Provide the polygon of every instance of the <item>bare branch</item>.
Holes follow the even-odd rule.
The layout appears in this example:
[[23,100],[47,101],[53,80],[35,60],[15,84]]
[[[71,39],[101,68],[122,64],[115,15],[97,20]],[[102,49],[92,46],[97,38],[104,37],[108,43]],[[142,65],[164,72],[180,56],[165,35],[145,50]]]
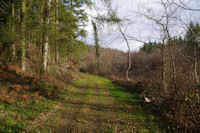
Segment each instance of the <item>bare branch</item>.
[[[181,3],[179,4],[178,5],[175,1],[174,3],[176,6],[185,10],[196,11],[200,11],[200,9],[191,8],[184,3],[180,0],[177,0]],[[181,5],[180,6],[180,4],[181,4]]]

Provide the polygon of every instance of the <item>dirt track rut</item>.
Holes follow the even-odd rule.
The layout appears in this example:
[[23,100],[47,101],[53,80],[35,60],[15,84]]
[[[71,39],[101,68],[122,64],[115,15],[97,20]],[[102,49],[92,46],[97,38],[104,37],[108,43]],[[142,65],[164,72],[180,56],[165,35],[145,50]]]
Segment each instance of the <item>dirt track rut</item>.
[[[49,120],[46,124],[41,125],[44,127],[49,127],[48,132],[64,133],[81,133],[112,132],[134,132],[134,120],[125,116],[121,116],[119,111],[128,109],[122,104],[116,103],[115,98],[111,96],[107,88],[106,84],[103,83],[92,77],[85,77],[83,82],[73,88],[77,91],[73,91],[70,98],[61,105],[60,112],[56,118],[51,122],[53,120]],[[53,122],[56,125],[52,125]]]

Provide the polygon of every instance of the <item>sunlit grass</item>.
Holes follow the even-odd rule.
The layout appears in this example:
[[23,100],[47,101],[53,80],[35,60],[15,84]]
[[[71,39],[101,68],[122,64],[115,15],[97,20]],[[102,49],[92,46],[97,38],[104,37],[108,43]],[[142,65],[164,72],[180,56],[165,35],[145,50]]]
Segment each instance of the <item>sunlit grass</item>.
[[73,83],[74,86],[80,88],[84,86],[85,84],[85,77],[82,77],[80,78]]
[[[92,75],[87,78],[93,80],[94,80],[97,82],[98,86],[98,88],[107,89],[110,93],[110,95],[114,97],[116,102],[121,102],[127,105],[128,106],[133,106],[133,110],[132,110],[128,112],[123,110],[119,110],[118,113],[121,115],[131,115],[136,121],[137,127],[137,131],[142,133],[157,132],[166,132],[166,127],[165,127],[161,118],[153,113],[150,112],[146,113],[144,109],[142,107],[142,97],[138,94],[132,94],[127,92],[126,93],[124,88],[116,85],[114,84],[109,80],[105,78],[97,76]],[[102,96],[101,98],[103,98]],[[94,88],[94,85],[93,86]]]
[[[83,95],[84,95],[84,99],[88,99],[92,97],[89,93],[96,93],[96,86],[101,94],[106,94],[100,96],[100,101],[107,105],[105,102],[108,102],[109,99],[105,96],[112,96],[117,107],[119,103],[123,103],[121,105],[128,106],[126,107],[132,106],[131,110],[122,109],[118,109],[117,112],[120,116],[127,116],[127,115],[131,117],[135,120],[138,132],[145,133],[152,132],[166,132],[165,128],[162,121],[159,116],[155,115],[154,113],[146,112],[142,107],[142,97],[138,94],[133,94],[126,92],[124,88],[113,84],[110,80],[98,76],[90,75],[86,75],[75,81],[72,86],[62,90],[59,94],[59,99],[64,100],[68,96],[73,97],[81,93],[75,93],[86,87],[86,91]],[[19,99],[15,101],[12,105],[3,103],[0,103],[0,132],[20,132],[24,131],[27,127],[30,121],[32,121],[39,117],[40,117],[41,113],[46,113],[53,109],[58,103],[63,101],[57,100],[51,100],[41,96],[39,100],[34,100],[32,99],[25,101]],[[56,118],[58,114],[55,114],[50,117],[52,118]],[[113,127],[109,130],[113,133]],[[47,88],[47,90],[52,90],[51,88]],[[73,93],[73,96],[69,95]],[[89,101],[92,102],[94,101]]]
[[5,132],[9,131],[16,132],[20,132],[24,130],[27,126],[27,122],[30,121],[31,121],[38,117],[42,112],[47,112],[47,111],[52,109],[55,104],[55,101],[42,97],[41,96],[39,101],[31,100],[31,99],[26,101],[18,100],[16,100],[14,104],[10,105],[9,104],[1,103],[0,104],[1,113],[4,114],[4,115],[0,117],[0,132]]
[[[25,130],[31,122],[40,117],[41,113],[47,113],[51,110],[57,105],[59,101],[46,98],[42,96],[38,96],[40,97],[36,100],[31,98],[27,100],[16,99],[14,103],[12,104],[8,104],[0,102],[0,132],[21,132]],[[65,89],[63,89],[59,96],[61,98],[67,97],[65,96],[68,95],[68,91]],[[26,92],[29,93],[31,92]]]

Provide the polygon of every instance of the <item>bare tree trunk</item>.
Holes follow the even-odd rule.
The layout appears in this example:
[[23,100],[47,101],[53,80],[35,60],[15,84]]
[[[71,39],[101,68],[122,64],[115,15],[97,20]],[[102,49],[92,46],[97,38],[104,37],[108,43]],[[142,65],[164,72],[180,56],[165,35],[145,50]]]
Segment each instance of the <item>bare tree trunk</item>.
[[58,44],[56,44],[56,58],[55,56],[56,62],[55,60],[56,64],[58,64],[59,60],[59,53],[58,48]]
[[132,64],[131,59],[131,55],[130,46],[128,41],[124,33],[123,32],[119,23],[117,23],[119,30],[123,37],[126,42],[128,49],[128,66],[126,70],[126,80],[129,80],[129,71],[131,67]]
[[[170,1],[166,0],[160,0],[159,4],[160,3],[163,7],[164,11],[164,14],[159,18],[155,17],[154,18],[155,14],[148,15],[150,14],[143,12],[145,13],[138,13],[141,15],[145,17],[150,20],[154,21],[156,24],[160,26],[162,30],[164,35],[165,35],[165,39],[169,40],[168,41],[168,45],[167,43],[169,50],[170,58],[170,62],[172,67],[172,71],[173,85],[175,89],[175,92],[178,93],[177,88],[176,70],[176,67],[173,52],[171,46],[171,39],[169,31],[170,21],[175,18],[173,16],[177,11],[177,9],[175,7],[174,9],[170,8],[171,4]],[[163,56],[164,50],[164,46],[162,48],[162,83],[165,88],[167,84],[165,84],[166,82],[165,75],[164,58],[164,54]],[[161,21],[164,20],[165,22]],[[163,44],[164,45],[164,41]],[[165,89],[166,91],[166,88]]]
[[198,44],[199,46],[199,41],[196,39],[198,38],[194,31],[192,30],[194,29],[190,29],[190,30],[197,41],[197,45],[195,41],[194,43],[193,41],[194,45],[193,43],[194,57],[194,75],[196,80],[197,86],[199,83],[199,81],[197,69],[197,46]]
[[[44,46],[44,37],[46,33],[43,31],[41,35],[39,37],[40,43],[39,47],[40,55],[39,62],[40,60],[39,68],[40,66],[38,79],[40,80],[42,77],[44,70],[44,65],[43,64],[44,60],[43,56],[44,50],[43,44]],[[45,26],[43,23],[44,19],[44,15],[43,11],[45,11],[45,5],[46,1],[42,1],[40,7],[40,12],[42,15],[40,18],[40,26],[44,28]]]
[[45,35],[44,40],[44,49],[43,47],[44,51],[43,50],[44,54],[44,58],[43,56],[44,60],[43,62],[44,68],[45,73],[47,69],[48,57],[48,52],[49,48],[48,50],[49,44],[49,40],[48,35]]
[[70,46],[69,44],[67,48],[68,52],[68,62],[69,64],[71,59],[70,56]]
[[49,38],[47,32],[48,27],[50,23],[50,12],[49,14],[51,5],[51,0],[46,0],[46,5],[44,6],[46,6],[45,10],[46,14],[44,16],[44,22],[46,29],[43,42],[44,43],[43,46],[43,59],[44,57],[43,64],[43,69],[46,74],[48,62],[49,43]]
[[26,43],[25,36],[23,35],[21,44],[22,50],[21,64],[21,67],[22,71],[26,71],[26,56],[25,58],[26,54]]
[[126,71],[126,80],[129,80],[129,71],[131,67],[131,58],[130,47],[127,49],[129,49],[128,52],[128,63],[129,61],[128,67]]
[[176,94],[177,92],[178,94],[177,90],[177,86],[176,75],[176,70],[174,58],[173,53],[171,46],[171,39],[169,35],[169,32],[168,34],[169,38],[168,42],[169,40],[168,45],[170,53],[171,62],[172,66],[172,72],[173,82]]
[[165,42],[165,38],[163,38],[162,45],[161,54],[162,58],[161,56],[162,60],[161,62],[162,66],[162,75],[161,73],[162,77],[162,86],[166,93],[168,91],[167,88],[165,78],[165,68],[164,55],[164,48]]
[[[15,26],[14,28],[15,24],[14,20],[15,16],[15,13],[14,2],[13,0],[11,5],[12,11],[12,21],[11,19],[12,23],[12,31],[14,34],[15,30]],[[15,43],[13,43],[11,48],[12,50],[12,61],[15,61],[16,55],[16,47]]]
[[[23,17],[21,21],[21,29],[22,33],[21,34],[22,38],[21,45],[22,54],[21,59],[21,67],[22,71],[26,71],[26,46],[25,31],[25,26],[24,21],[25,19],[23,15]],[[26,8],[26,0],[23,0],[22,3],[22,14],[24,15],[25,14]]]
[[197,85],[199,84],[199,82],[197,70],[197,53],[196,44],[194,44],[194,72]]
[[55,53],[55,63],[58,64],[59,60],[58,46],[57,37],[58,26],[59,22],[58,17],[58,0],[56,0],[56,9],[55,18],[56,30],[55,31],[56,39],[55,46],[56,44]]
[[165,1],[168,3],[166,3],[162,0],[161,1],[161,2],[165,11],[166,19],[166,23],[164,27],[164,33],[165,31],[168,38],[168,45],[170,53],[171,62],[172,66],[172,73],[174,88],[177,95],[178,91],[177,93],[177,88],[176,73],[176,68],[174,59],[173,52],[171,46],[171,37],[169,31],[168,27],[169,29],[170,15],[172,14],[169,14],[168,8],[169,4],[170,6],[169,1]]
[[[188,26],[187,27],[187,23],[186,25],[182,20],[182,24],[184,24],[187,28],[188,29],[192,32],[192,35],[196,38],[194,39],[198,41],[196,43],[198,44],[195,44],[195,42],[193,42],[194,44],[193,45],[194,59],[194,65],[193,63],[194,67],[194,75],[193,75],[196,81],[197,85],[199,84],[199,80],[197,68],[198,63],[197,60],[197,46],[200,46],[200,41],[199,43],[198,37],[194,31],[193,29]],[[193,10],[192,8],[191,10]]]

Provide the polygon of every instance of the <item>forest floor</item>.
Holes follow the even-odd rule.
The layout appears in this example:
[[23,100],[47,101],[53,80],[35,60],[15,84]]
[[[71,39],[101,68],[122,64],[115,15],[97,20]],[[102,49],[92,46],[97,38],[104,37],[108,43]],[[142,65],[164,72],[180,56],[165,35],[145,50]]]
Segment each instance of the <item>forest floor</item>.
[[16,101],[12,104],[8,104],[0,103],[0,132],[33,132],[48,133],[55,132],[59,133],[70,132],[74,133],[83,132],[91,132],[89,133],[98,132],[137,132],[141,133],[158,132],[166,132],[166,127],[162,120],[156,115],[148,111],[145,111],[142,107],[143,102],[141,96],[138,94],[131,94],[124,91],[124,88],[114,85],[110,80],[97,76],[86,74],[81,74],[81,77],[77,80],[71,85],[63,89],[60,93],[58,99],[54,100],[48,99],[44,97],[40,96],[38,100],[31,100],[31,99],[23,101],[21,100]]

